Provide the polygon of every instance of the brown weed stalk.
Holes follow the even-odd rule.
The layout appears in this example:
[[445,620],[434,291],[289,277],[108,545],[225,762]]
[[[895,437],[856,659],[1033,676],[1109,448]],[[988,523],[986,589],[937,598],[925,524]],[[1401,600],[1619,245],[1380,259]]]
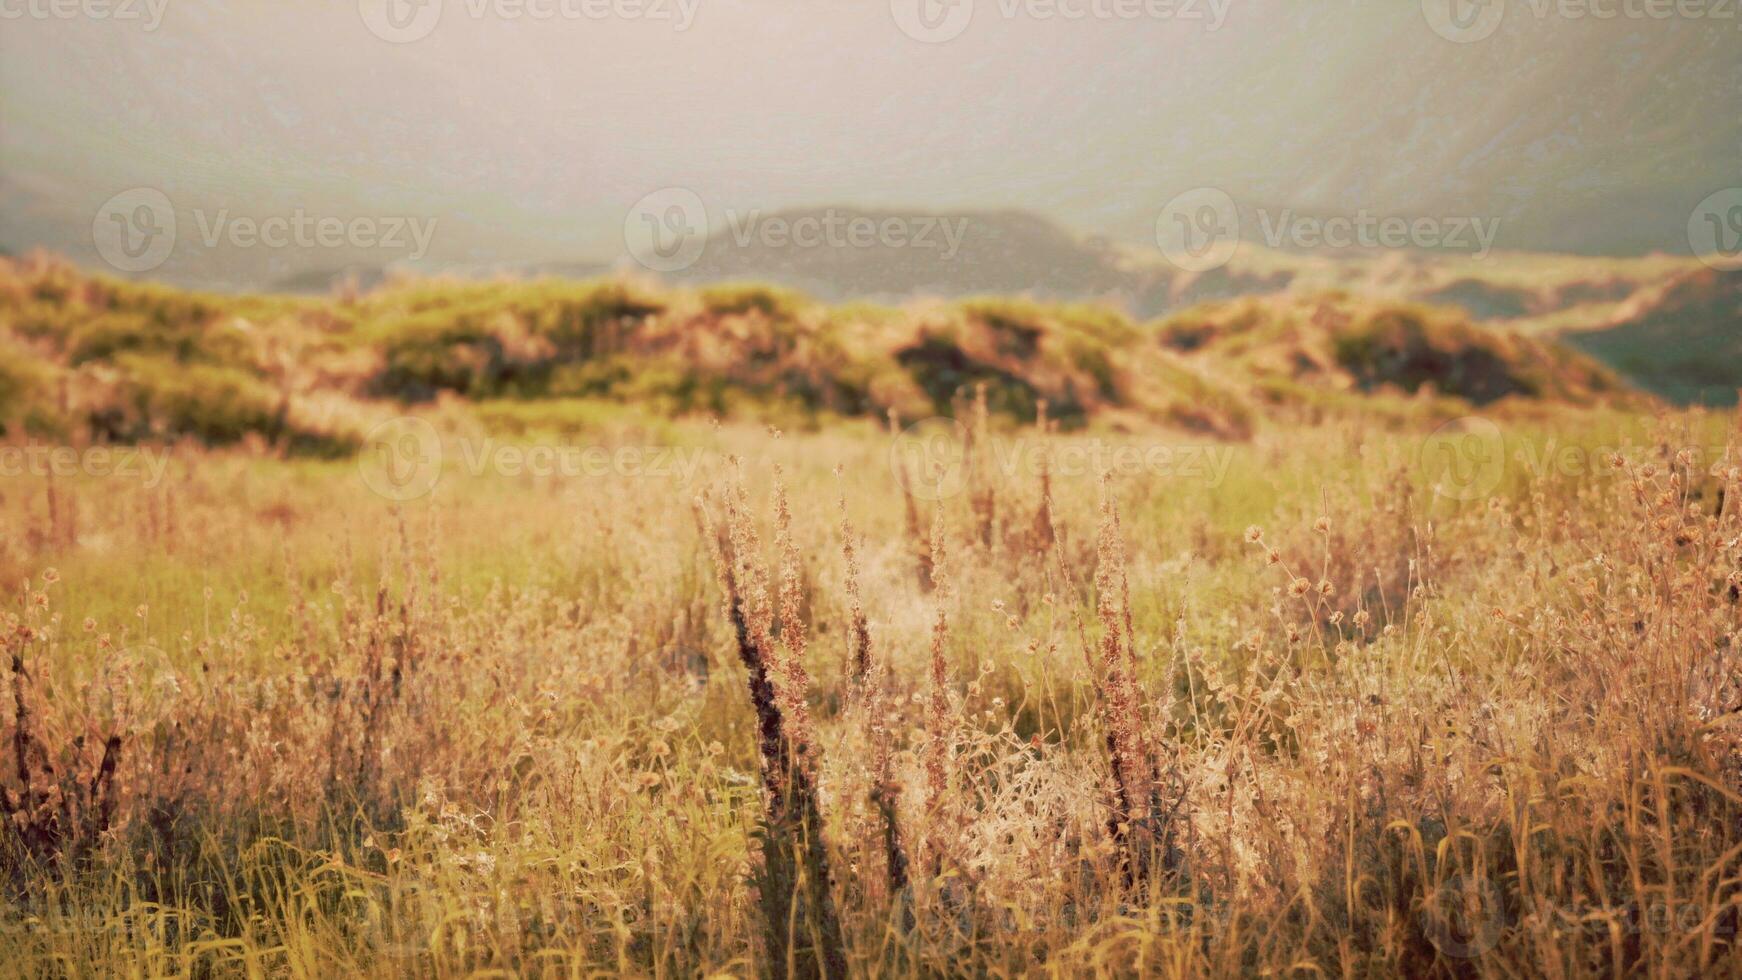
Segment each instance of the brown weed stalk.
[[1091,645],[1079,618],[1078,625],[1085,655],[1095,676],[1097,710],[1113,780],[1114,802],[1108,830],[1123,852],[1122,863],[1126,884],[1140,887],[1151,879],[1158,860],[1167,871],[1174,865],[1172,819],[1178,805],[1165,806],[1160,758],[1151,743],[1143,713],[1141,690],[1136,678],[1137,660],[1125,550],[1117,504],[1103,491],[1095,577],[1097,617],[1101,631],[1098,645]]
[[776,477],[776,504],[782,656],[775,644],[775,610],[768,591],[768,574],[758,558],[762,547],[741,481],[723,492],[724,528],[716,527],[704,503],[697,507],[741,660],[747,670],[750,699],[757,718],[765,817],[760,839],[763,860],[757,883],[771,972],[780,977],[846,976],[845,944],[833,899],[816,785],[814,749],[805,702],[809,682],[802,661],[805,648],[804,624],[800,618],[798,552],[792,541],[786,492]]
[[[912,489],[913,476],[904,455],[898,452],[892,454],[892,460],[897,471],[895,475],[903,500],[907,534],[916,561],[918,579],[921,589],[929,592],[933,587],[934,560],[927,538],[923,529],[919,505]],[[892,408],[888,414],[888,432],[892,443],[901,436],[898,416]]]
[[975,534],[983,547],[990,547],[994,538],[996,518],[996,488],[989,468],[993,461],[987,456],[992,450],[990,443],[990,426],[986,384],[981,383],[976,386],[974,399],[971,406],[969,425],[965,429],[964,461],[970,509],[973,517]]
[[955,732],[948,673],[947,650],[950,629],[948,616],[949,582],[944,576],[942,565],[945,552],[944,527],[941,508],[934,515],[930,540],[930,551],[934,558],[934,593],[935,611],[931,629],[930,652],[928,669],[930,688],[927,706],[927,737],[924,759],[927,792],[926,804],[929,844],[929,860],[934,875],[941,870],[943,853],[941,825],[947,798]]
[[[877,816],[879,834],[883,849],[888,893],[897,901],[908,886],[908,861],[898,817],[900,786],[893,776],[891,735],[888,725],[884,672],[881,664],[874,659],[871,634],[862,601],[859,565],[855,543],[856,533],[847,511],[846,500],[840,500],[842,545],[849,610],[849,658],[854,699],[863,712],[867,736],[872,748],[872,782],[870,801]],[[912,927],[910,911],[904,918],[904,926]]]
[[[119,791],[118,776],[124,741],[119,732],[78,734],[67,740],[54,738],[30,696],[33,683],[25,654],[42,633],[30,620],[46,607],[46,592],[27,592],[25,618],[10,616],[1,624],[13,713],[10,736],[13,788],[0,781],[0,820],[8,831],[0,835],[36,862],[82,864],[116,823]],[[9,861],[15,872],[22,867]]]

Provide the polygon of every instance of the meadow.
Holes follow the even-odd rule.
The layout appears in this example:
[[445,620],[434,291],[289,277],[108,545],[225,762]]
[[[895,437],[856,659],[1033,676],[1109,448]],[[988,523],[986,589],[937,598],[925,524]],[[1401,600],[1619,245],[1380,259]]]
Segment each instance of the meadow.
[[[676,297],[676,322],[536,315],[554,287],[418,287],[322,302],[256,298],[189,314],[202,298],[151,292],[152,316],[126,288],[40,268],[12,284],[5,340],[20,350],[0,471],[5,692],[0,697],[0,972],[25,976],[1742,976],[1742,420],[1729,412],[1663,407],[1568,351],[1475,330],[1435,310],[1367,306],[1345,296],[1234,305],[1140,326],[1098,311],[988,302],[920,311],[807,311],[758,290]],[[695,377],[617,371],[609,358],[665,356],[679,342]],[[622,328],[614,348],[561,355],[542,336]],[[611,380],[605,393],[523,389],[578,375]],[[379,387],[417,366],[427,397]],[[472,328],[505,289],[524,305]]]
[[[865,422],[789,434],[741,424],[622,422],[593,441],[520,433],[516,446],[605,447],[620,461],[657,446],[696,462],[688,476],[629,467],[567,472],[469,465],[445,419],[439,481],[415,500],[382,496],[375,464],[171,445],[163,475],[17,475],[5,481],[0,563],[7,577],[6,888],[0,959],[18,976],[897,974],[1733,976],[1742,836],[1737,669],[1742,536],[1735,423],[1719,415],[1585,415],[1564,424],[1499,425],[1507,452],[1480,478],[1438,465],[1432,437],[1329,426],[1266,433],[1241,446],[1001,425],[968,409],[940,444]],[[1223,466],[1180,467],[1189,445]]]

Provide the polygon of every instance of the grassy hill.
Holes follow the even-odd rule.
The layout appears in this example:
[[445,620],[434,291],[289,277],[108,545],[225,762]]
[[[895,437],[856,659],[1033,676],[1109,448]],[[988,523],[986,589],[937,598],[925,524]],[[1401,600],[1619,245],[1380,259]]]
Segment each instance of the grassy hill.
[[510,412],[540,403],[617,403],[665,416],[746,416],[804,425],[829,417],[917,418],[952,414],[961,400],[983,389],[992,412],[1025,423],[1043,411],[1068,428],[1168,426],[1228,439],[1245,438],[1266,420],[1356,411],[1390,418],[1455,416],[1476,406],[1637,404],[1640,399],[1594,362],[1553,341],[1479,327],[1458,311],[1330,293],[1214,304],[1144,325],[1110,307],[989,298],[918,302],[897,308],[863,304],[828,306],[792,291],[757,284],[665,289],[634,280],[389,281],[373,291],[327,297],[217,296],[88,276],[65,263],[40,256],[0,263],[0,417],[9,431],[89,435],[119,441],[192,437],[218,445],[254,436],[303,454],[344,453],[374,421],[420,402],[492,403]]
[[[985,296],[1018,296],[1046,303],[1088,303],[1115,308],[1138,320],[1170,316],[1205,303],[1277,295],[1312,296],[1335,290],[1392,301],[1458,308],[1474,321],[1519,333],[1566,338],[1642,387],[1678,403],[1731,404],[1742,381],[1742,360],[1735,356],[1739,302],[1735,274],[1717,273],[1691,258],[1662,255],[1620,258],[1500,251],[1484,256],[1401,250],[1290,251],[1243,240],[1226,266],[1200,273],[1180,271],[1150,247],[1079,235],[1038,215],[1020,210],[939,212],[841,207],[736,215],[708,239],[697,263],[673,275],[681,290],[640,289],[674,296],[752,281],[779,287],[831,304],[928,305]],[[399,291],[401,277],[386,266],[353,264],[309,270],[277,280],[271,289],[316,301],[362,293],[357,309],[367,316],[392,305],[367,298]],[[525,281],[610,279],[613,267],[599,263],[522,263],[505,267],[449,265],[443,273],[484,288],[453,299],[462,306],[493,293],[503,276]],[[845,230],[887,227],[914,241],[904,246],[879,239],[854,243]],[[839,247],[799,247],[791,240],[794,229],[810,229],[812,240],[832,227]],[[226,309],[259,304],[256,299],[208,297],[209,304]]]
[[1696,268],[1631,296],[1603,323],[1591,329],[1567,333],[1566,340],[1613,365],[1651,390],[1671,400],[1687,403],[1733,404],[1742,382],[1742,272]]
[[1742,362],[1733,349],[1742,301],[1736,274],[1718,273],[1689,258],[1660,255],[1619,258],[1500,251],[1486,256],[1389,250],[1287,251],[1244,240],[1226,266],[1198,274],[1181,271],[1148,248],[1077,236],[1036,215],[1015,211],[927,215],[835,208],[782,211],[760,220],[791,225],[799,221],[899,220],[914,228],[920,221],[957,222],[954,249],[943,249],[945,235],[934,235],[939,248],[767,248],[752,234],[719,231],[709,239],[700,262],[681,274],[691,284],[750,279],[770,281],[833,301],[911,302],[924,297],[958,298],[989,294],[1019,294],[1045,300],[1099,302],[1142,318],[1169,316],[1205,303],[1282,294],[1307,297],[1338,290],[1395,301],[1458,308],[1471,319],[1510,332],[1566,338],[1639,385],[1672,401],[1729,405],[1742,381]]
[[1157,329],[1159,343],[1186,355],[1188,365],[1202,365],[1206,374],[1240,388],[1271,414],[1308,415],[1315,419],[1336,410],[1381,412],[1405,399],[1454,411],[1519,401],[1585,407],[1604,405],[1642,406],[1646,402],[1609,369],[1559,342],[1477,325],[1457,309],[1331,293],[1289,294],[1205,304],[1161,321]]

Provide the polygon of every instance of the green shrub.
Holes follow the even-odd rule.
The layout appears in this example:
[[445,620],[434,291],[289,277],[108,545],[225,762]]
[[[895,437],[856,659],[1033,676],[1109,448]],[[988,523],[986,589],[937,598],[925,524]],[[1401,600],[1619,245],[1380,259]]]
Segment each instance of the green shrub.
[[726,283],[706,287],[701,290],[700,297],[707,311],[716,315],[739,315],[758,313],[772,320],[795,320],[809,303],[807,299],[795,291],[753,283]]
[[191,436],[213,445],[235,443],[253,431],[274,438],[282,434],[283,420],[278,411],[278,394],[261,380],[235,368],[204,364],[179,364],[163,358],[129,354],[115,361],[123,373],[123,401],[138,429],[134,438],[153,437],[168,439]]
[[32,421],[31,417],[36,415],[35,424],[26,428],[39,427],[43,420],[39,417],[46,407],[43,403],[46,370],[30,354],[17,345],[6,342],[0,337],[0,433],[10,434],[9,430],[16,424]]
[[456,314],[442,310],[427,310],[403,317],[375,330],[373,339],[383,354],[383,367],[371,386],[376,393],[413,401],[426,400],[442,389],[478,398],[499,396],[536,397],[544,393],[554,361],[549,343],[531,335],[513,312],[473,310]]

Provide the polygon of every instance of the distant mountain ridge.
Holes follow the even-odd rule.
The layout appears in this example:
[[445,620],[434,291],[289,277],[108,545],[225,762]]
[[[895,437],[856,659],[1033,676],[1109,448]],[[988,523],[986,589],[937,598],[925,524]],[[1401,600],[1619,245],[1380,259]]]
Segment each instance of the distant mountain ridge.
[[[1106,243],[1077,236],[1038,214],[1017,210],[946,212],[828,207],[733,215],[707,239],[699,261],[672,277],[687,281],[772,280],[827,300],[898,300],[926,294],[948,297],[975,294],[1025,294],[1081,298],[1120,293],[1131,285]],[[791,229],[835,229],[832,242],[814,233],[808,245],[792,241]],[[845,237],[849,230],[863,232],[872,245],[855,245]]]
[[1472,318],[1536,335],[1563,336],[1652,392],[1677,401],[1728,404],[1742,380],[1742,272],[1719,272],[1693,260],[1662,255],[1624,260],[1501,251],[1487,256],[1396,250],[1280,251],[1244,238],[1226,265],[1200,272],[1181,270],[1158,251],[1072,233],[1036,214],[1012,210],[947,213],[811,207],[757,215],[756,221],[788,228],[831,221],[904,222],[916,227],[933,222],[961,222],[953,253],[934,248],[868,247],[796,247],[776,236],[770,244],[745,223],[711,234],[697,263],[670,277],[684,282],[761,281],[795,288],[830,302],[903,302],[921,297],[956,298],[981,295],[1026,295],[1037,299],[1106,302],[1142,319],[1168,315],[1200,304],[1244,297],[1335,290],[1460,308]]
[[1597,329],[1566,333],[1565,340],[1611,365],[1655,393],[1675,401],[1723,405],[1734,403],[1742,383],[1742,270],[1694,269],[1658,286],[1642,289],[1619,307],[1608,323]]

